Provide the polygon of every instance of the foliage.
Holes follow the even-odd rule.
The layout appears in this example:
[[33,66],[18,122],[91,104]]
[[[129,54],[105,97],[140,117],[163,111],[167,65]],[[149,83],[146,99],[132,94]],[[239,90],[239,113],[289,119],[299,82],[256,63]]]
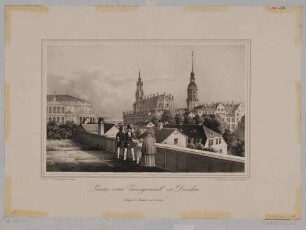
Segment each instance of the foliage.
[[195,118],[196,123],[200,125],[202,125],[204,122],[204,118],[202,116],[198,115],[196,115]]
[[239,141],[232,147],[232,151],[233,155],[239,156],[243,156],[244,158],[245,152],[245,142],[243,141]]
[[175,117],[173,113],[169,111],[165,111],[162,115],[161,117],[161,121],[164,122],[168,122],[170,124],[175,124]]
[[191,117],[190,116],[186,116],[185,119],[185,123],[190,124],[195,124],[195,120]]
[[156,126],[157,126],[160,119],[160,116],[159,116],[155,114],[150,117],[150,121]]
[[218,133],[224,133],[225,129],[224,127],[224,123],[218,118],[214,116],[205,116],[204,119],[204,125],[210,129]]
[[226,129],[225,130],[223,134],[223,137],[229,148],[231,148],[233,144],[234,140],[234,135],[230,130]]
[[184,120],[184,116],[181,114],[176,114],[175,116],[175,120],[177,124],[183,124]]
[[187,148],[194,149],[196,148],[195,144],[191,142],[192,143],[188,143],[187,146]]
[[71,138],[72,134],[72,130],[76,128],[78,126],[73,123],[74,122],[68,121],[64,124],[60,124],[54,121],[52,121],[47,123],[47,139],[59,139],[57,140],[63,139],[67,139]]
[[204,149],[204,145],[201,143],[197,143],[196,145],[196,149],[203,150]]
[[204,151],[214,152],[217,153],[215,152],[219,152],[211,147],[207,147],[209,148],[203,148]]

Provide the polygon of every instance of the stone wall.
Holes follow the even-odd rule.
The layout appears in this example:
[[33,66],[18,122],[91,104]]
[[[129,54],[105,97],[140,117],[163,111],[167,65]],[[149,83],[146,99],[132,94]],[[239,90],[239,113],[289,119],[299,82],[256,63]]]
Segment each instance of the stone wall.
[[193,149],[188,149],[179,147],[169,146],[162,144],[156,144],[157,148],[156,161],[157,166],[164,169],[168,171],[177,172],[244,172],[245,164],[245,159],[241,157],[234,156],[228,155],[225,156],[219,153],[215,153]]
[[[156,166],[171,172],[244,172],[245,168],[245,158],[241,157],[210,152],[193,149],[188,149],[180,147],[167,145],[163,144],[156,144],[157,153],[156,154]],[[116,153],[116,141],[114,137],[110,137],[102,136],[95,134],[88,133],[83,131],[73,131],[72,139],[81,144],[89,148],[105,150],[109,152]],[[131,159],[131,154],[128,154],[128,158]]]

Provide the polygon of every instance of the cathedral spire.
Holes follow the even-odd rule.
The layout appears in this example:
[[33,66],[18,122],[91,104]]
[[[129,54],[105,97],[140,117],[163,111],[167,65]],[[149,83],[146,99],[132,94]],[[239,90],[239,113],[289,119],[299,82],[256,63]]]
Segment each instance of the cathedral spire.
[[193,69],[194,65],[193,67],[194,63],[193,64],[194,60],[194,51],[192,51],[192,72],[194,72],[194,67]]
[[141,76],[140,69],[139,70],[139,76],[138,80],[141,80]]
[[191,76],[190,80],[193,81],[195,80],[194,75],[195,77],[194,68],[194,51],[192,51],[192,70],[190,76]]

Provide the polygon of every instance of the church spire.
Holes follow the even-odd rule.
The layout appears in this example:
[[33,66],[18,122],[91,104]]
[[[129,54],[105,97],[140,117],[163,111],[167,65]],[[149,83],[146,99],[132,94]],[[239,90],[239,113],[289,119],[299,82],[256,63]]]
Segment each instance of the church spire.
[[194,51],[192,51],[192,72],[194,72],[194,67],[193,69],[194,62],[193,64],[194,60]]
[[193,81],[195,80],[194,75],[195,77],[194,68],[194,51],[192,51],[192,70],[190,76],[191,76],[190,80]]
[[141,76],[140,69],[139,70],[139,76],[138,80],[140,81],[141,80]]

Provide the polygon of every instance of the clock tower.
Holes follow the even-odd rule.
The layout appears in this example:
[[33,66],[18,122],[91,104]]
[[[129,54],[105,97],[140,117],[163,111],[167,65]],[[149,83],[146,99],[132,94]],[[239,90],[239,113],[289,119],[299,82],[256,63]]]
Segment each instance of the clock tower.
[[192,70],[190,74],[190,82],[187,89],[187,108],[188,112],[190,112],[194,109],[193,108],[197,106],[198,102],[198,90],[197,86],[195,82],[194,64],[194,54],[192,51]]

